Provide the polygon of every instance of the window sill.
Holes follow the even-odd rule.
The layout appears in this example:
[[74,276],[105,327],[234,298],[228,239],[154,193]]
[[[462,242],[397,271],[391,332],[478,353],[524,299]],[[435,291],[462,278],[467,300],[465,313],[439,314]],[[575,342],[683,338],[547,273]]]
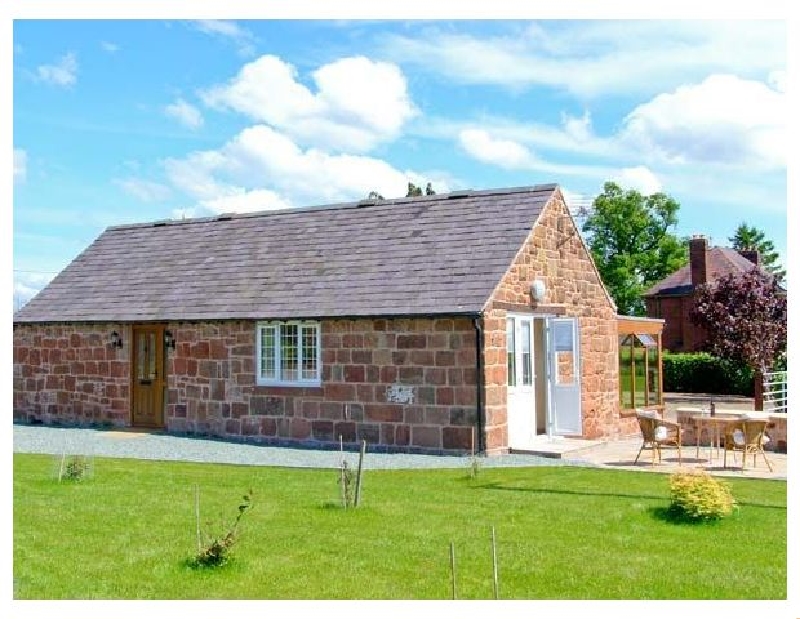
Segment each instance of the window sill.
[[256,386],[261,387],[277,387],[300,388],[318,388],[322,386],[322,381],[272,381],[256,380]]

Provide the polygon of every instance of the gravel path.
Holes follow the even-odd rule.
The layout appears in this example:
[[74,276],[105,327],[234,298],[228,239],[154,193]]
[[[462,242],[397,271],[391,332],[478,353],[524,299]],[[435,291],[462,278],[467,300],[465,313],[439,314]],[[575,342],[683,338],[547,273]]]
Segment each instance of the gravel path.
[[[154,433],[105,430],[86,428],[63,428],[14,424],[13,444],[15,453],[80,454],[89,456],[131,458],[301,468],[338,468],[340,461],[338,450],[330,450],[278,447],[239,443],[213,439],[193,438]],[[470,457],[372,453],[368,450],[365,456],[364,467],[371,469],[456,468],[468,468]],[[587,461],[561,460],[528,455],[515,454],[481,458],[481,467],[519,467],[573,465],[588,465]],[[346,452],[351,465],[357,460],[357,452]]]

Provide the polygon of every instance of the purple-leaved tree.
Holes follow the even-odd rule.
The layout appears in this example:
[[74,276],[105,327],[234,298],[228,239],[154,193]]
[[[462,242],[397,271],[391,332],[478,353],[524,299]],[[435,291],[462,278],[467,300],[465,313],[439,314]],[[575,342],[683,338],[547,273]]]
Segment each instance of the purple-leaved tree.
[[764,373],[770,371],[780,354],[785,353],[787,342],[787,301],[785,291],[780,288],[776,279],[764,273],[756,267],[743,274],[726,276],[698,289],[690,318],[694,324],[702,328],[706,334],[705,349],[718,357],[746,363],[756,374],[756,408],[760,409],[760,382]]

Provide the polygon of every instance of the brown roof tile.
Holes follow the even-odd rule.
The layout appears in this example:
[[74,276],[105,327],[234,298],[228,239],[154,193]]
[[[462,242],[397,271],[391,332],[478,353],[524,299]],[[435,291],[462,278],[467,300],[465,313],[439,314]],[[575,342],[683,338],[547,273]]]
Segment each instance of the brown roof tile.
[[104,232],[42,291],[14,315],[14,322],[190,320],[479,313],[556,189],[556,184],[521,188],[469,192],[258,213],[111,227]]

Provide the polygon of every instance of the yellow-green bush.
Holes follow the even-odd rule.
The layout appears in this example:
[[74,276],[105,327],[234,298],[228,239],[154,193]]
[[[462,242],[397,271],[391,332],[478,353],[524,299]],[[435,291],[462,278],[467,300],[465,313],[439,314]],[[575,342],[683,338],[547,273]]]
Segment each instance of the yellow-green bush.
[[730,515],[736,505],[736,501],[732,495],[728,484],[711,476],[704,471],[677,472],[670,477],[670,487],[672,500],[671,507],[677,514],[692,520],[713,520],[722,518]]

